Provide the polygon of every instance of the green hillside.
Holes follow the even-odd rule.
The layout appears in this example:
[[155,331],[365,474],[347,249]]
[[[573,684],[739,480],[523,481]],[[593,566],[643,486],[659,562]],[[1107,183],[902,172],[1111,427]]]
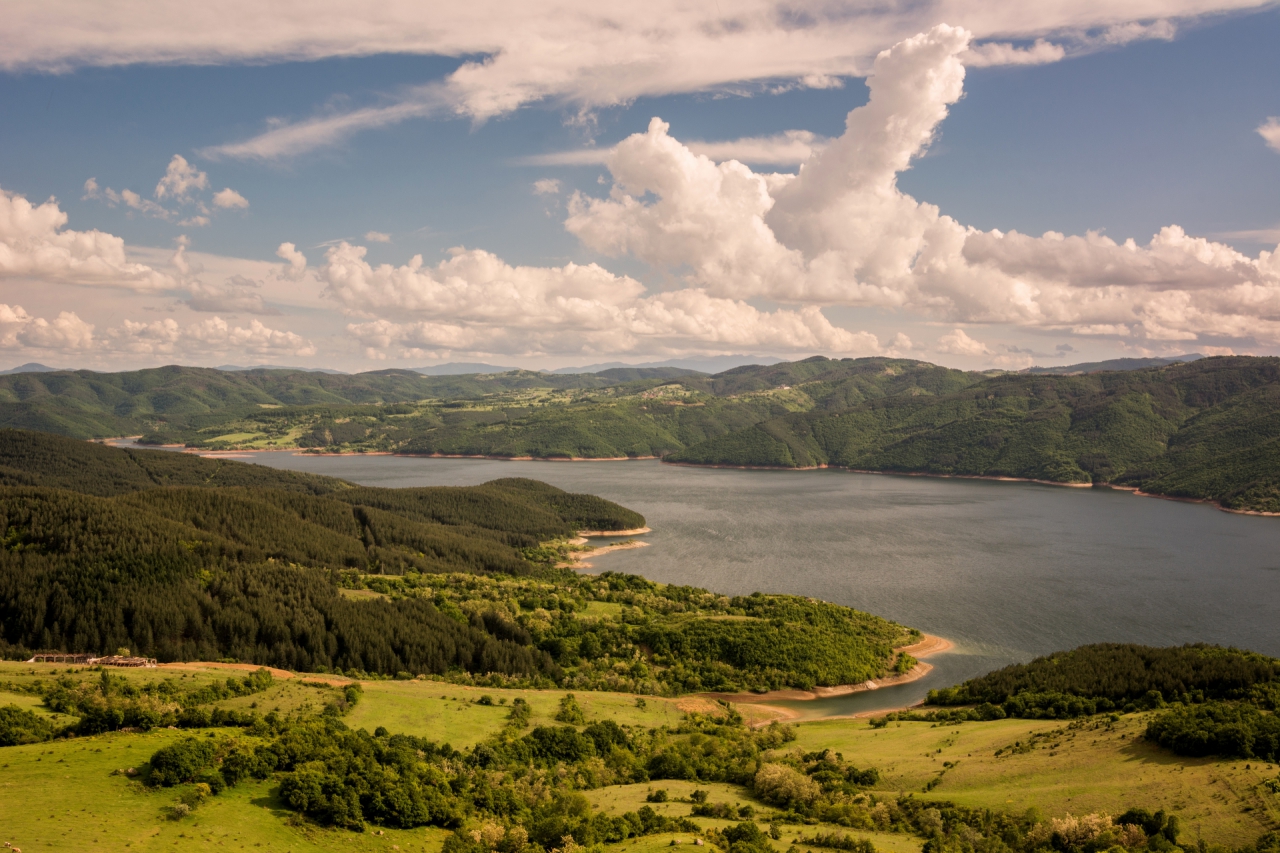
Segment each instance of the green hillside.
[[85,370],[0,375],[0,427],[41,430],[81,438],[110,437],[165,429],[179,431],[245,416],[268,407],[341,407],[353,405],[381,405],[425,400],[476,399],[494,394],[533,389],[558,390],[605,387],[623,380],[596,374],[553,375],[522,371],[493,375],[428,376],[405,370],[388,370],[352,375],[282,370],[221,371],[207,368],[171,366],[112,374]]
[[348,376],[274,370],[233,372],[176,367],[111,374],[54,372],[0,377],[0,425],[88,438],[137,434],[147,444],[178,444],[211,449],[315,448],[497,456],[590,457],[658,456],[792,412],[840,408],[887,395],[942,393],[969,385],[977,376],[917,362],[871,359],[834,361],[819,357],[798,363],[739,368],[714,377],[674,368],[618,368],[596,374],[556,375],[516,371],[504,374],[430,377],[399,369]]
[[1011,477],[1066,483],[1119,485],[1167,496],[1215,501],[1229,509],[1280,513],[1280,359],[1222,356],[1135,369],[1064,375],[1022,373],[987,376],[904,359],[811,359],[798,362],[740,367],[712,376],[662,369],[622,369],[574,376],[528,373],[433,377],[398,370],[348,376],[265,370],[234,373],[186,367],[116,374],[48,373],[0,376],[0,422],[79,437],[140,433],[144,444],[181,444],[200,449],[274,449],[536,458],[659,458],[687,464],[787,467],[841,466],[853,469],[947,475]]
[[123,647],[166,661],[227,659],[299,670],[421,674],[668,694],[705,689],[732,690],[859,682],[885,673],[915,633],[891,622],[831,604],[786,596],[729,597],[622,576],[591,578],[565,568],[577,531],[641,529],[643,516],[596,496],[569,493],[537,481],[507,477],[474,487],[374,488],[235,462],[161,451],[121,449],[41,433],[0,430],[0,656],[23,659],[36,649],[100,653]]
[[688,447],[667,457],[669,461],[699,464],[805,467],[825,465],[880,471],[1031,478],[1066,483],[1096,483],[1138,487],[1150,493],[1215,501],[1231,509],[1280,512],[1280,358],[1219,357],[1148,369],[1069,376],[1012,374],[984,379],[959,390],[929,396],[900,394],[866,401],[839,411],[812,411],[786,415]]

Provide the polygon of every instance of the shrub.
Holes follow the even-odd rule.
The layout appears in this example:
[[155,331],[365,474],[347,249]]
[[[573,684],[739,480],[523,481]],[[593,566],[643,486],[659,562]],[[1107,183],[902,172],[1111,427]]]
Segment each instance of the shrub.
[[[171,745],[158,750],[151,756],[150,765],[149,785],[167,787],[179,784],[197,781],[208,782],[203,776],[206,770],[214,770],[216,747],[215,743],[207,739],[188,737]],[[222,786],[222,781],[219,775],[219,790]]]
[[578,704],[573,694],[568,694],[561,700],[559,709],[555,717],[555,721],[575,725],[582,725],[586,723],[585,716],[581,708]]
[[728,827],[722,831],[722,835],[727,844],[729,853],[774,853],[774,848],[768,836],[752,821],[745,821],[734,826]]
[[55,728],[48,719],[14,705],[0,707],[0,747],[37,743],[49,740],[55,735]]
[[755,775],[753,782],[753,789],[758,797],[768,803],[782,807],[791,807],[811,804],[821,793],[818,784],[800,772],[789,766],[780,764],[764,764]]

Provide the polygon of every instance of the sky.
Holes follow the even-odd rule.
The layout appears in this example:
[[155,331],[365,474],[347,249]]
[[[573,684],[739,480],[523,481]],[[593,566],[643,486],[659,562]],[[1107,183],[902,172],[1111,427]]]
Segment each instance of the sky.
[[1070,0],[1035,5],[968,0],[677,3],[477,2],[433,10],[415,2],[208,2],[200,4],[49,0],[9,6],[0,33],[0,369],[30,362],[110,371],[161,365],[277,364],[357,371],[467,361],[536,368],[723,355],[915,358],[967,369],[1013,368],[1176,353],[1280,355],[1280,5],[1242,0]]

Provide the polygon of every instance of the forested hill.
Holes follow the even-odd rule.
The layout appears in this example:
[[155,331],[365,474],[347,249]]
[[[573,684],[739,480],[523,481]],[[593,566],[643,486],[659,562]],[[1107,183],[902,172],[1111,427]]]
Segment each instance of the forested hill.
[[0,430],[0,657],[24,659],[37,650],[105,653],[122,647],[163,660],[228,659],[305,671],[444,675],[452,678],[658,693],[830,685],[866,681],[905,661],[893,649],[919,636],[900,625],[837,605],[791,596],[732,597],[620,575],[586,576],[561,566],[579,529],[624,531],[645,526],[643,516],[597,496],[569,493],[534,480],[507,478],[472,487],[385,489],[166,451],[119,449],[41,433]]
[[[1055,482],[1113,484],[1168,496],[1212,500],[1229,509],[1280,513],[1280,359],[1221,356],[1144,368],[1061,375],[972,373],[906,359],[811,359],[798,362],[740,367],[713,376],[620,370],[598,375],[508,374],[430,377],[402,370],[346,376],[268,370],[237,373],[185,368],[105,374],[59,372],[0,377],[0,419],[74,436],[143,433],[143,444],[179,444],[208,449],[298,449],[539,458],[660,458],[680,463],[774,467],[840,466],[877,471],[1028,478]],[[178,484],[181,475],[155,469],[144,476]],[[289,487],[325,491],[332,487],[296,478]],[[20,474],[0,470],[2,482],[24,483]]]
[[163,451],[113,447],[34,431],[0,428],[0,486],[43,486],[101,496],[109,496],[164,486],[236,486],[259,487],[324,494],[351,487],[345,481],[313,474],[285,471],[230,460],[208,459],[187,454]]
[[628,529],[644,525],[644,517],[598,497],[571,494],[532,480],[507,479],[467,488],[380,489],[357,487],[339,480],[294,475],[258,466],[159,451],[120,450],[48,435],[0,430],[0,651],[8,655],[39,649],[101,652],[122,646],[163,659],[232,658],[303,669],[344,664],[374,671],[444,672],[453,669],[531,674],[555,667],[545,654],[511,640],[521,634],[499,620],[474,624],[445,617],[427,600],[354,602],[341,596],[333,573],[460,572],[525,576],[538,568],[528,557],[544,541],[572,536],[577,529]]
[[983,379],[958,390],[931,395],[896,395],[868,400],[838,411],[816,410],[785,415],[692,445],[667,457],[669,461],[699,464],[799,467],[827,465],[869,470],[1031,478],[1067,483],[1099,483],[1138,487],[1150,493],[1215,501],[1230,509],[1280,512],[1280,358],[1217,357],[1148,369],[1069,376],[1009,374]]
[[428,376],[407,370],[388,370],[352,375],[273,369],[226,371],[207,368],[168,366],[159,368],[112,373],[79,370],[0,375],[0,427],[41,430],[81,438],[110,437],[146,433],[165,423],[176,429],[195,428],[278,407],[336,407],[391,404],[427,400],[476,399],[495,394],[533,389],[560,390],[600,388],[638,379],[663,378],[686,372],[667,368],[606,371],[599,374],[554,375],[525,371],[491,375]]

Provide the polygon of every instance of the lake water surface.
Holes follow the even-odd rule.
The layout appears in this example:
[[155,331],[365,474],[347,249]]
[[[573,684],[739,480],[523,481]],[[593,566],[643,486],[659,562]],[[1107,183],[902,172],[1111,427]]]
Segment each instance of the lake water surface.
[[646,548],[619,552],[594,560],[594,566],[731,594],[761,591],[812,596],[865,610],[955,641],[956,650],[929,658],[935,671],[913,684],[794,705],[807,717],[897,706],[921,699],[925,692],[1017,661],[1090,642],[1129,641],[1157,645],[1203,642],[1236,645],[1280,657],[1280,519],[1227,514],[1208,506],[1138,497],[1123,491],[1066,488],[1023,483],[857,474],[834,470],[796,472],[690,468],[649,461],[568,463],[368,456],[308,456],[282,452],[247,454],[242,458],[274,467],[325,474],[372,486],[474,485],[497,477],[528,476],[568,490],[601,495],[640,512],[653,529]]

